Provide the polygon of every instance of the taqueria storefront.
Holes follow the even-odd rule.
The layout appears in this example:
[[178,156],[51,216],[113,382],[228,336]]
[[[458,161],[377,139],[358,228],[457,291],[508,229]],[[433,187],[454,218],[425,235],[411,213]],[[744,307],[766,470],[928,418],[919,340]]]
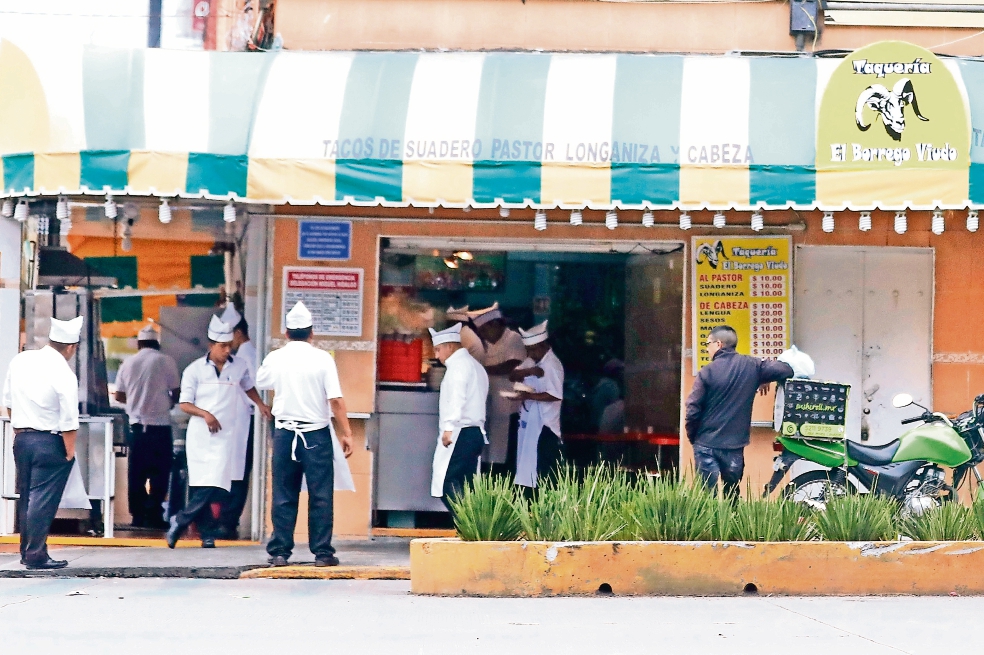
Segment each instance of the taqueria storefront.
[[[710,326],[726,322],[739,330],[741,351],[769,358],[794,343],[814,357],[819,377],[852,384],[848,426],[851,437],[879,445],[902,431],[890,397],[903,390],[945,412],[963,411],[984,387],[984,350],[974,341],[976,307],[984,297],[976,206],[984,203],[984,61],[943,58],[904,42],[879,43],[842,57],[499,53],[332,52],[202,53],[92,49],[43,56],[0,44],[0,87],[20,99],[0,107],[4,195],[17,203],[67,197],[73,220],[60,244],[81,256],[119,257],[120,222],[101,215],[108,194],[136,218],[128,226],[140,272],[135,287],[147,292],[138,321],[102,321],[103,340],[132,338],[145,318],[162,318],[189,295],[145,301],[168,286],[143,270],[186,270],[190,256],[228,254],[216,285],[240,291],[260,355],[283,344],[282,315],[299,298],[315,309],[317,346],[334,352],[359,445],[350,462],[358,491],[336,496],[336,531],[351,536],[447,526],[447,518],[426,492],[436,433],[436,371],[425,327],[446,325],[448,307],[478,310],[497,303],[511,328],[548,320],[554,347],[566,370],[562,425],[568,456],[579,465],[602,459],[649,474],[690,465],[680,417]],[[758,399],[747,475],[757,489],[771,471],[772,397]],[[268,480],[265,438],[255,450],[251,533],[262,534]],[[17,244],[39,240],[35,214],[28,210]],[[125,515],[123,473],[117,475],[117,518]],[[171,223],[160,222],[165,199]],[[171,285],[195,290],[184,277]]]

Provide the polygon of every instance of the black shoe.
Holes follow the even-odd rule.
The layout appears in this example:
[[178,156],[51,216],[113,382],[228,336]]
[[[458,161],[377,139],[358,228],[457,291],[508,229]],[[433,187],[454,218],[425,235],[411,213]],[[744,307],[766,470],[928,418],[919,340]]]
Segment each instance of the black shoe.
[[26,566],[28,570],[46,570],[61,569],[68,566],[68,560],[55,560],[49,557],[46,561],[35,563],[27,563]]
[[275,556],[271,556],[268,560],[268,564],[272,567],[284,567],[288,565],[287,558],[279,555]]
[[175,517],[173,515],[170,519],[170,526],[166,533],[165,537],[167,544],[170,549],[174,549],[181,535],[182,530]]
[[212,538],[202,538],[201,542],[202,544],[202,548],[209,548],[207,549],[215,548],[215,540]]
[[323,556],[316,556],[315,567],[325,567],[338,566],[340,563],[337,557],[333,555],[327,555]]

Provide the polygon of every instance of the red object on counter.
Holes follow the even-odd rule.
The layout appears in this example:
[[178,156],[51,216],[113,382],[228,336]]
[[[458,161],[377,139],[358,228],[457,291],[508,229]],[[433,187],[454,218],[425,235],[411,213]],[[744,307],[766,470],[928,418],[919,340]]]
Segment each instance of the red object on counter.
[[421,368],[423,352],[423,341],[419,338],[409,342],[396,340],[384,339],[379,342],[378,359],[378,381],[417,383],[421,381]]

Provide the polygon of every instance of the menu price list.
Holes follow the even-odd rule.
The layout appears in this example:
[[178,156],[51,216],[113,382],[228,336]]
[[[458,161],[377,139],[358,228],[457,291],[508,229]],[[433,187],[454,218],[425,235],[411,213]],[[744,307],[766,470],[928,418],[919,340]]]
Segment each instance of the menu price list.
[[786,312],[787,306],[785,302],[751,302],[750,307],[750,355],[765,358],[775,358],[784,351],[787,341],[787,319]]

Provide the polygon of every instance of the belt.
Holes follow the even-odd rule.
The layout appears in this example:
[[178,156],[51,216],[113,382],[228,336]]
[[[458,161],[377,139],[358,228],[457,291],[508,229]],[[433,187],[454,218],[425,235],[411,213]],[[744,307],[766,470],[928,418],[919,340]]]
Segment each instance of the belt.
[[51,434],[54,435],[59,434],[51,430],[44,430],[33,428],[27,427],[29,428],[14,428],[13,430],[15,435],[25,432],[31,432]]
[[291,431],[294,433],[291,446],[291,459],[297,462],[296,451],[298,439],[302,442],[304,449],[311,449],[314,447],[309,447],[304,434],[308,432],[316,431],[330,426],[330,422],[326,423],[310,423],[300,422],[289,419],[275,419],[275,428]]

